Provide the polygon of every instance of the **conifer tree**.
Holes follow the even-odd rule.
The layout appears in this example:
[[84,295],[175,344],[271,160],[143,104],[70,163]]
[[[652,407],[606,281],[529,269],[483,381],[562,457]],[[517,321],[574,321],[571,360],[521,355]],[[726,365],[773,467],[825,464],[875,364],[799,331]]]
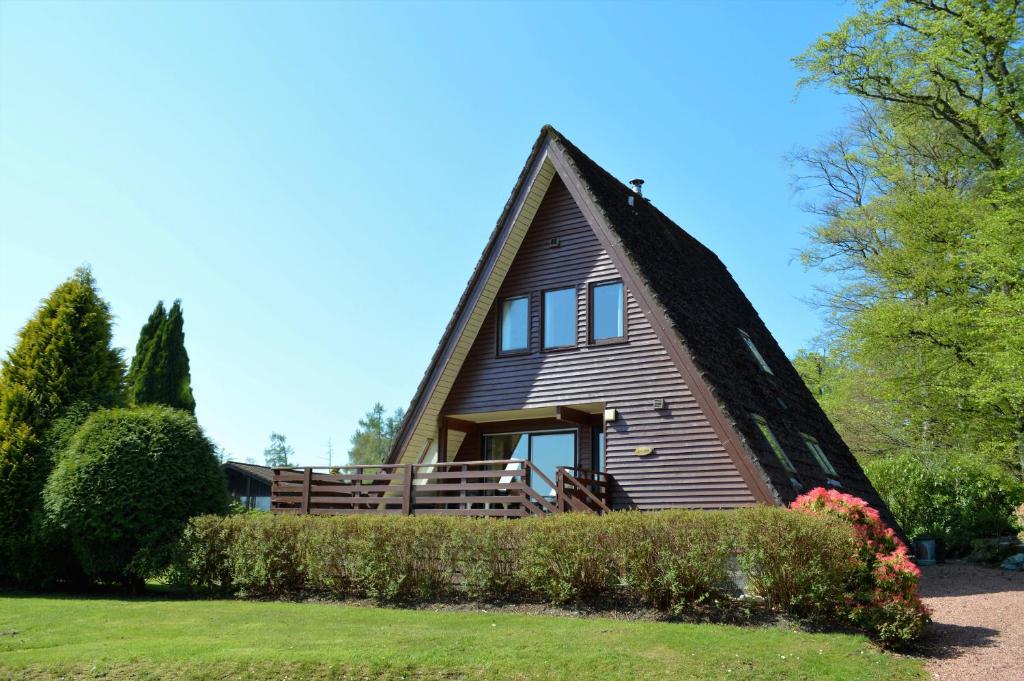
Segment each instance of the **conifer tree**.
[[135,405],[162,404],[194,413],[195,403],[191,388],[189,360],[184,342],[183,319],[180,301],[176,301],[168,312],[160,301],[141,330],[139,339],[128,375],[128,394],[130,402]]
[[36,540],[32,517],[40,509],[42,488],[53,465],[51,453],[44,444],[48,429],[73,406],[89,408],[118,405],[124,401],[124,364],[120,350],[112,347],[111,313],[108,305],[99,295],[89,268],[79,268],[74,275],[55,289],[41,304],[36,313],[19,333],[17,341],[0,366],[0,577],[24,580],[32,577]]

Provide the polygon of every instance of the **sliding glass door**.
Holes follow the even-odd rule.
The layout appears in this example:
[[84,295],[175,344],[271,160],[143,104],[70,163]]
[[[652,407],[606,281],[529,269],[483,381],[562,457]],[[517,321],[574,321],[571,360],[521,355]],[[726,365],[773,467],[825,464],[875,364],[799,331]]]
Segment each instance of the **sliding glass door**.
[[[576,449],[576,431],[559,431],[552,432],[516,433],[484,436],[484,458],[488,460],[515,459],[528,459],[554,484],[556,480],[557,467],[575,467]],[[539,476],[531,476],[530,486],[543,496],[552,498],[555,494],[555,490]]]

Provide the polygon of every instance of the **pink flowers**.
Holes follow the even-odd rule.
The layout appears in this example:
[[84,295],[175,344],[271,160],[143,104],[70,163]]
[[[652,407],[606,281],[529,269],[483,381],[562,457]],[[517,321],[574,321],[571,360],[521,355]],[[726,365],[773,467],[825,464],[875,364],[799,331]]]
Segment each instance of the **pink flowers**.
[[855,623],[868,629],[884,642],[893,643],[907,641],[917,636],[929,618],[929,612],[921,601],[917,588],[920,571],[911,561],[907,547],[891,529],[885,525],[877,511],[860,498],[834,490],[818,487],[797,498],[791,505],[792,510],[805,513],[834,515],[849,523],[858,542],[858,555],[850,557],[862,566],[858,579],[854,580],[844,601],[848,617]]

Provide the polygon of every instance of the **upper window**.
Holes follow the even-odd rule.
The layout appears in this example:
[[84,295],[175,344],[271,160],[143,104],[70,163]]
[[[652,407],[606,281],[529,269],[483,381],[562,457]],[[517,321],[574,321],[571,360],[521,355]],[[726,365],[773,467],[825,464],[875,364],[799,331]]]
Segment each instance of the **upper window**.
[[601,341],[619,339],[623,338],[625,334],[624,299],[624,290],[622,282],[610,282],[593,285],[591,293],[591,314],[590,325],[592,341]]
[[766,420],[761,415],[753,415],[754,420],[773,451],[786,470],[791,472],[795,472],[795,468],[770,428]]
[[570,347],[576,344],[576,291],[575,287],[545,291],[543,295],[543,349]]
[[501,312],[499,348],[501,352],[514,352],[527,350],[529,342],[529,296],[523,296],[502,300]]
[[770,374],[773,374],[773,372],[768,364],[757,348],[748,334],[743,329],[738,329],[739,333],[748,349],[759,365],[762,370]]
[[806,434],[802,434],[805,444],[816,460],[824,472],[834,477],[838,475],[835,468],[828,459],[820,445],[816,439]]

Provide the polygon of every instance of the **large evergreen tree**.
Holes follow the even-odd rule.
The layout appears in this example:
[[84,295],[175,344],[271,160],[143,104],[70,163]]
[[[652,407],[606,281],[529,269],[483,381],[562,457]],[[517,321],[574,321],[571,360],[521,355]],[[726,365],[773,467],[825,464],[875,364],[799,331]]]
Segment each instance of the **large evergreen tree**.
[[73,406],[86,409],[121,404],[124,399],[124,364],[120,350],[112,347],[111,315],[108,304],[99,296],[93,276],[87,268],[80,268],[43,301],[34,316],[19,333],[17,342],[0,367],[0,577],[24,580],[34,577],[36,537],[33,520],[41,505],[42,488],[53,465],[51,453],[45,445],[49,429]]
[[160,300],[141,331],[127,379],[129,400],[135,405],[162,404],[194,412],[195,402],[191,389],[189,360],[184,341],[183,318],[180,301],[175,301],[171,309],[167,312]]

